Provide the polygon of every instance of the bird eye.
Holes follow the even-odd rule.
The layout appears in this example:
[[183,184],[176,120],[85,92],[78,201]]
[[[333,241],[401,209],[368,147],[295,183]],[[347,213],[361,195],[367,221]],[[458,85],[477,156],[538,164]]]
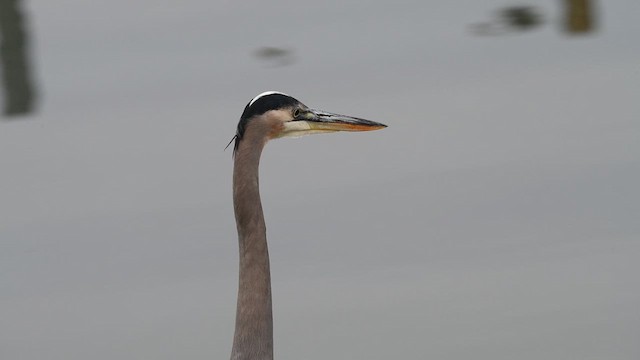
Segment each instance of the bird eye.
[[301,112],[302,111],[298,108],[294,110],[293,115],[294,119],[296,119],[300,116]]

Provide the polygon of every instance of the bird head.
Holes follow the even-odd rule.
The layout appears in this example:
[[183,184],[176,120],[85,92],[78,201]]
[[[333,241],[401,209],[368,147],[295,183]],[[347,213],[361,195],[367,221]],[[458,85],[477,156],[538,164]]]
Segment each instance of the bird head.
[[272,139],[284,137],[298,137],[313,134],[343,131],[367,131],[385,128],[384,124],[368,120],[309,108],[298,100],[286,94],[274,91],[267,91],[256,96],[245,107],[236,131],[234,151],[238,149],[239,143],[243,140],[248,129],[256,129],[266,141]]

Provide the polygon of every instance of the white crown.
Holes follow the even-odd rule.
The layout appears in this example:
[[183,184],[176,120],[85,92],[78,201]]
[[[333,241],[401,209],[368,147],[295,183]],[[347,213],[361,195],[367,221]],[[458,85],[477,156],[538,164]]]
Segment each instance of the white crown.
[[287,96],[290,96],[281,92],[275,91],[267,91],[260,94],[255,97],[250,101],[249,106],[251,106],[255,101],[264,96],[270,95],[273,94],[279,94]]

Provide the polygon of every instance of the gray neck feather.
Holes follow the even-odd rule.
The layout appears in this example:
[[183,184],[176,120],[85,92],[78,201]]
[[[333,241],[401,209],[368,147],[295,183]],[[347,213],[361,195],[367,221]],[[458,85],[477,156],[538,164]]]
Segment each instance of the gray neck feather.
[[239,273],[239,284],[235,330],[231,360],[273,360],[273,326],[269,260],[266,237],[266,229],[259,192],[258,171],[261,152],[266,142],[266,135],[259,126],[248,128],[235,154],[233,179],[233,192],[234,206],[238,235],[240,256]]

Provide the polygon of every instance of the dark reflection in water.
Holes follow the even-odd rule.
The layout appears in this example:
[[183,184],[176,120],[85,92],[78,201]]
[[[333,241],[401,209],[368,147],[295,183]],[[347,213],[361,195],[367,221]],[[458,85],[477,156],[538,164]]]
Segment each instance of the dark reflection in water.
[[[531,30],[538,27],[544,23],[544,19],[543,12],[540,8],[532,6],[508,6],[500,9],[496,12],[496,16],[493,20],[473,25],[473,32],[479,35],[501,35],[516,32],[521,32]],[[566,31],[571,34],[586,34],[592,32],[594,28],[595,9],[593,4],[595,0],[561,0],[564,9],[563,26]]]
[[273,66],[286,66],[292,64],[295,60],[293,50],[283,48],[273,47],[261,47],[254,52],[255,56],[260,59],[270,63]]
[[542,23],[542,17],[539,11],[530,6],[517,6],[513,7],[509,7],[505,8],[500,12],[500,16],[507,25],[514,29],[521,30],[527,30],[536,27]]
[[572,34],[581,34],[588,33],[594,30],[595,17],[593,0],[564,0],[565,2],[566,15],[565,26],[566,31]]
[[521,32],[531,30],[538,27],[544,22],[544,18],[540,9],[532,6],[508,6],[498,10],[495,17],[492,21],[475,24],[472,30],[478,35],[501,35],[513,32]]
[[4,115],[9,116],[26,115],[34,109],[35,95],[28,59],[28,52],[29,38],[25,18],[19,8],[19,0],[0,0],[0,32],[1,36],[0,51],[0,57],[2,69],[2,79],[4,90]]

